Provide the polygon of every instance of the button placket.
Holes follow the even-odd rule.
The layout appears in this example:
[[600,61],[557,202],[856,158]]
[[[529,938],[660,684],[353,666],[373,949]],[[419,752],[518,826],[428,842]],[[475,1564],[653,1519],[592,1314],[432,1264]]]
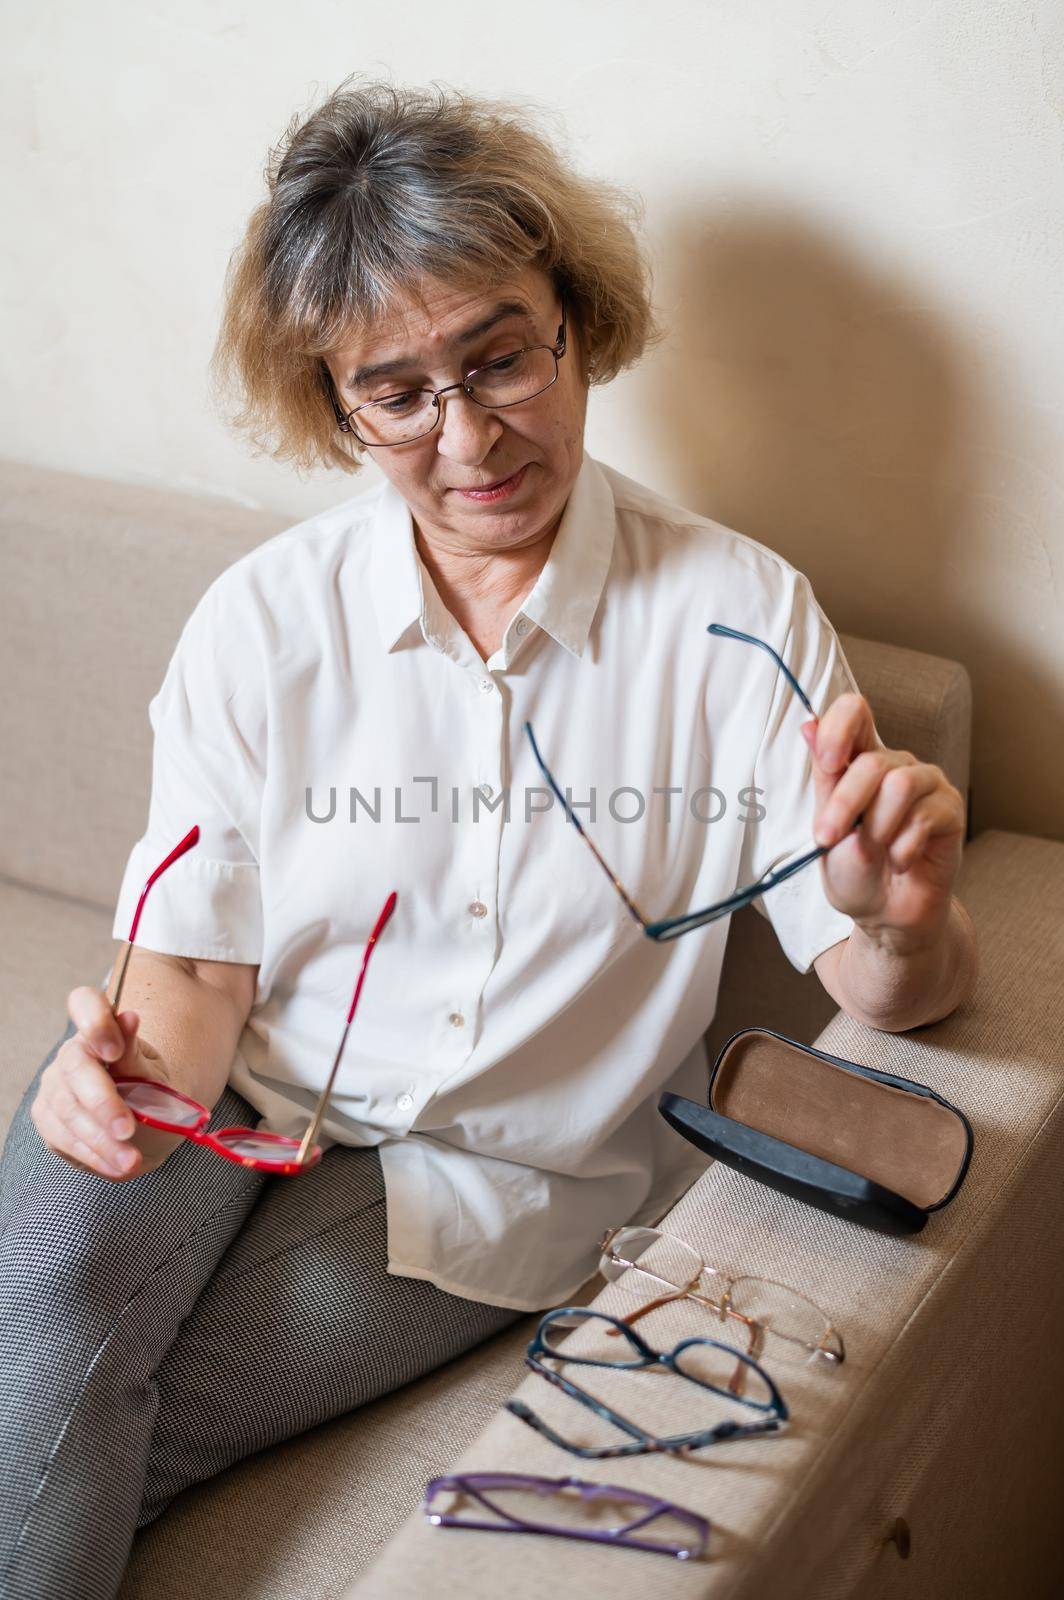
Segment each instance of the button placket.
[[[477,821],[470,823],[471,835],[468,848],[461,853],[469,865],[468,883],[474,893],[464,906],[466,926],[471,930],[483,928],[469,954],[471,982],[466,999],[457,1003],[447,1016],[447,1023],[457,1039],[462,1039],[467,1050],[473,1048],[466,1023],[473,1018],[496,957],[496,945],[490,911],[490,895],[487,901],[476,892],[484,885],[496,892],[500,833],[503,825],[504,806],[500,803],[495,809],[477,808],[475,796],[473,802]],[[502,755],[501,748],[504,711],[502,694],[494,680],[482,674],[476,679],[479,692],[483,695],[483,710],[474,709],[474,748],[478,757],[473,772],[492,772],[492,778],[479,778],[474,786],[485,800],[494,799],[500,791],[494,779],[497,774],[501,782]],[[483,956],[475,954],[482,940]]]

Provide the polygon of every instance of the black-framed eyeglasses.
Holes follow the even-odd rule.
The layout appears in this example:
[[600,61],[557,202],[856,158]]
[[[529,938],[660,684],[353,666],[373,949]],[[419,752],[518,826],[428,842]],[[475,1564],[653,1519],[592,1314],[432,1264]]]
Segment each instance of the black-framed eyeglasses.
[[462,380],[437,390],[416,388],[392,393],[362,404],[345,413],[340,403],[331,374],[323,362],[323,375],[340,431],[351,434],[359,443],[368,448],[384,448],[411,442],[432,432],[442,416],[441,397],[459,389],[474,403],[492,411],[520,404],[549,389],[557,380],[560,360],[567,352],[566,305],[561,299],[561,318],[554,345],[526,345],[468,372]]
[[[505,1408],[554,1444],[583,1459],[604,1459],[650,1453],[682,1454],[732,1439],[778,1432],[789,1418],[789,1409],[771,1377],[755,1358],[729,1345],[703,1336],[683,1339],[669,1352],[655,1351],[629,1324],[614,1316],[585,1307],[562,1307],[545,1313],[526,1352],[526,1364],[580,1404],[598,1414],[629,1437],[630,1443],[597,1447],[576,1444],[563,1438],[521,1400],[509,1399]],[[644,1370],[662,1367],[680,1377],[735,1404],[762,1414],[758,1421],[739,1422],[729,1417],[705,1429],[661,1438],[616,1411],[548,1365],[543,1358],[561,1359],[565,1364],[624,1370]],[[581,1324],[604,1336],[598,1341],[604,1353],[596,1358],[558,1347]],[[734,1379],[736,1363],[742,1363],[747,1372],[740,1393]],[[608,1350],[606,1335],[620,1335],[612,1350]]]
[[[768,870],[756,881],[736,891],[725,899],[706,908],[655,921],[648,919],[610,867],[576,815],[541,754],[530,721],[525,721],[524,727],[538,765],[551,789],[561,803],[568,819],[588,846],[633,918],[647,937],[660,942],[673,939],[737,911],[834,849],[836,845],[817,847],[775,871]],[[809,699],[794,675],[771,646],[757,637],[718,623],[710,623],[707,628],[707,633],[756,645],[772,657],[810,715],[817,716]],[[858,827],[862,819],[858,816],[850,831]]]

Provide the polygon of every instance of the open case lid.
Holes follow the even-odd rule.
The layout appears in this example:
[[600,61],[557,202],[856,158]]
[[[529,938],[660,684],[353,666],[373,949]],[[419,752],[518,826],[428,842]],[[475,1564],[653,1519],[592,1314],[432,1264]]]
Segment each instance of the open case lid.
[[708,1107],[667,1092],[660,1097],[659,1109],[670,1125],[707,1154],[780,1191],[886,1232],[912,1232],[923,1227],[929,1213],[947,1204],[959,1190],[971,1157],[974,1136],[964,1113],[927,1087],[817,1050],[766,1028],[743,1028],[724,1043],[710,1074]]

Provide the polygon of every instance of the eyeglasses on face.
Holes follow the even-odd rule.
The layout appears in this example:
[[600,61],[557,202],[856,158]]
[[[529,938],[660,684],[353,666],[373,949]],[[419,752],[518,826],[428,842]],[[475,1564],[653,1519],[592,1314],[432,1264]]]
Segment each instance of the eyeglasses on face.
[[[787,1405],[771,1377],[755,1359],[729,1345],[702,1336],[682,1340],[669,1352],[656,1351],[621,1319],[580,1306],[551,1310],[542,1319],[526,1353],[526,1364],[560,1390],[628,1436],[630,1443],[596,1447],[578,1444],[565,1438],[522,1401],[512,1397],[505,1408],[554,1444],[583,1459],[603,1459],[658,1452],[680,1455],[725,1441],[780,1431],[789,1417]],[[629,1371],[663,1368],[697,1387],[762,1415],[759,1420],[742,1422],[729,1417],[712,1426],[689,1433],[660,1437],[612,1408],[546,1363],[552,1358],[569,1365]],[[576,1329],[589,1328],[601,1353],[591,1357],[561,1346]],[[748,1372],[740,1394],[733,1384],[735,1362],[743,1363]],[[616,1346],[607,1347],[606,1336],[612,1328],[620,1335]]]
[[684,1298],[702,1306],[724,1325],[727,1337],[735,1337],[749,1355],[783,1362],[840,1365],[846,1358],[842,1339],[825,1312],[806,1295],[778,1281],[754,1275],[731,1276],[705,1263],[701,1255],[684,1241],[660,1229],[626,1226],[607,1231],[601,1242],[600,1273],[610,1282],[638,1281],[668,1290],[621,1318],[629,1326],[659,1306]]
[[427,1484],[422,1505],[427,1520],[435,1526],[498,1532],[518,1532],[569,1538],[642,1550],[686,1560],[704,1555],[710,1535],[710,1523],[705,1517],[653,1495],[615,1485],[591,1482],[570,1476],[556,1479],[508,1472],[473,1472],[437,1477]]
[[350,433],[363,447],[382,448],[408,443],[435,430],[442,413],[441,398],[458,390],[480,407],[495,411],[523,403],[551,387],[557,380],[560,362],[567,350],[566,306],[561,300],[561,318],[554,345],[525,345],[470,371],[460,381],[437,390],[418,388],[394,392],[363,403],[349,411],[342,409],[329,368],[323,363],[324,382],[341,432]]
[[[314,1142],[327,1106],[351,1023],[355,1013],[372,951],[398,900],[394,890],[389,896],[366,943],[352,1001],[332,1066],[309,1127],[301,1139],[237,1126],[209,1131],[210,1110],[165,1082],[110,1074],[118,1093],[138,1121],[167,1132],[177,1134],[237,1164],[278,1175],[293,1175],[317,1164],[322,1158],[322,1148]],[[117,1018],[120,998],[141,915],[151,887],[168,867],[199,842],[200,828],[196,824],[148,877],[138,900],[118,974],[114,997],[109,1001],[113,1015]]]
[[[524,727],[540,770],[580,837],[590,850],[629,912],[647,937],[659,942],[671,940],[735,912],[791,877],[831,850],[835,845],[817,847],[775,871],[767,871],[758,880],[736,891],[725,899],[705,908],[656,921],[648,918],[613,871],[575,813],[541,753],[530,721],[525,721]],[[711,634],[755,645],[770,655],[811,716],[817,715],[800,684],[775,650],[763,640],[722,624],[712,623],[706,629]],[[862,820],[859,816],[852,827],[857,828]]]

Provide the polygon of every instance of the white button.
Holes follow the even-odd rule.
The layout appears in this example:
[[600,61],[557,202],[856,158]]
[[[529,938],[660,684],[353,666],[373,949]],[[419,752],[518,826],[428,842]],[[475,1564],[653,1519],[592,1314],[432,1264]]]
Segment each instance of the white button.
[[516,632],[520,635],[524,635],[529,631],[530,623],[526,618],[522,617],[518,621],[516,625]]
[[479,787],[480,792],[485,798],[490,800],[495,791],[490,783],[481,783]]
[[398,1097],[397,1102],[398,1108],[403,1111],[407,1111],[411,1109],[414,1103],[412,1096],[404,1093]]
[[449,1023],[456,1028],[460,1028],[464,1026],[465,1018],[460,1012],[452,1012],[448,1018]]
[[492,692],[495,687],[494,682],[490,679],[485,678],[481,680],[479,686],[482,691],[488,693]]
[[471,903],[468,908],[470,913],[475,917],[480,918],[484,917],[487,913],[487,908],[484,903],[477,900]]

